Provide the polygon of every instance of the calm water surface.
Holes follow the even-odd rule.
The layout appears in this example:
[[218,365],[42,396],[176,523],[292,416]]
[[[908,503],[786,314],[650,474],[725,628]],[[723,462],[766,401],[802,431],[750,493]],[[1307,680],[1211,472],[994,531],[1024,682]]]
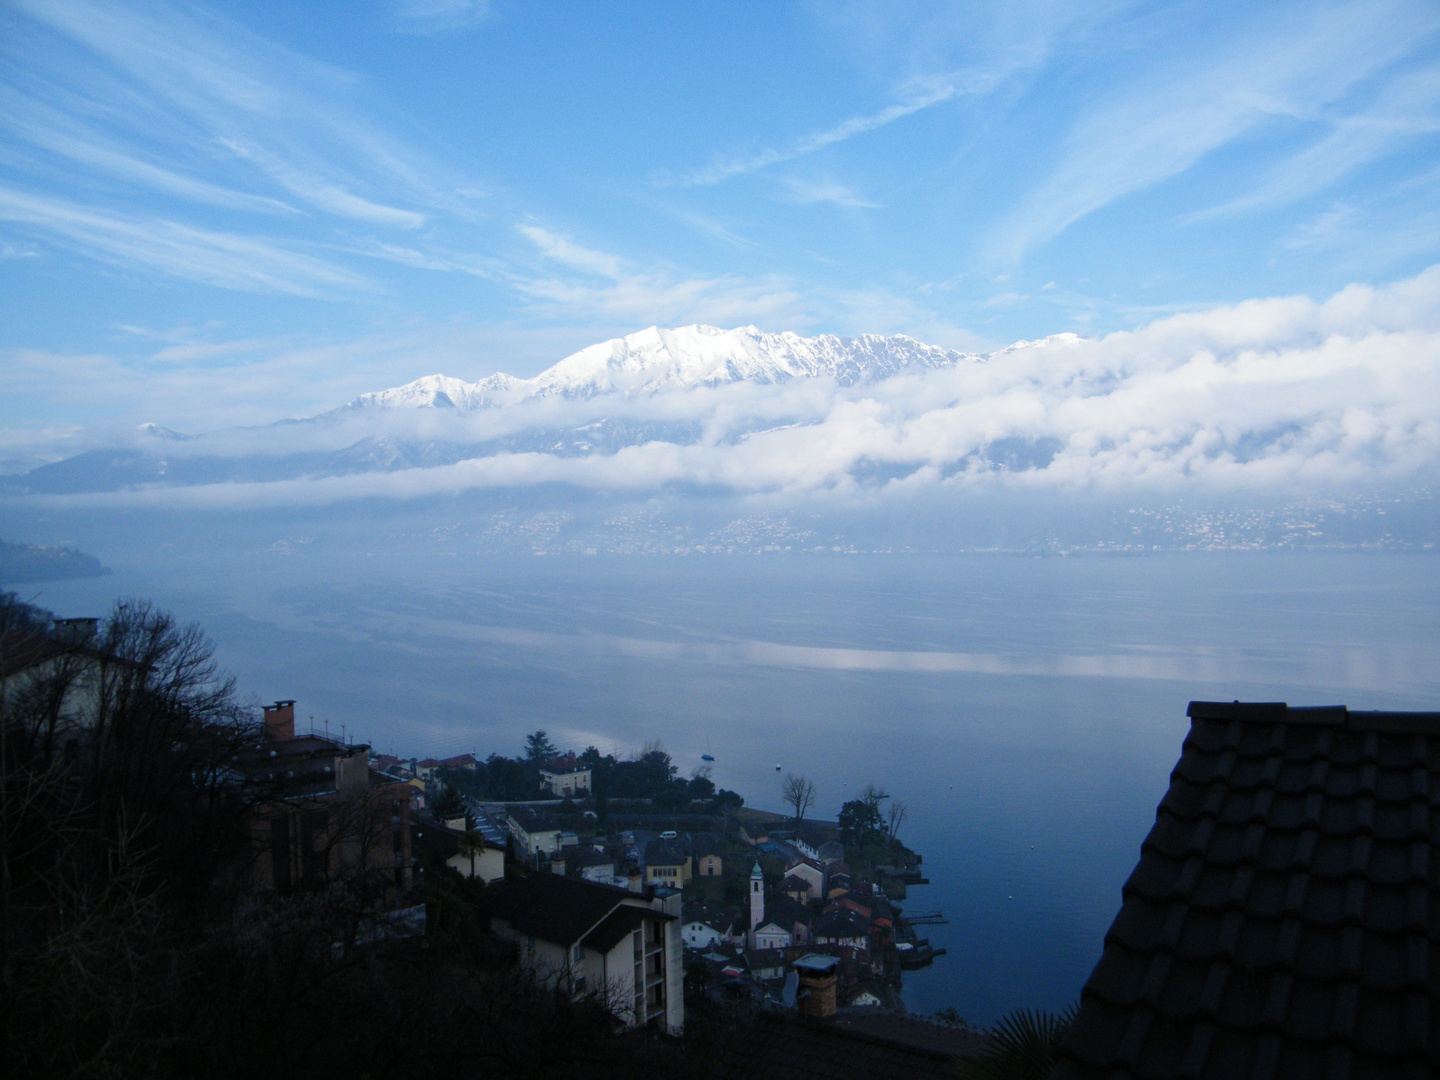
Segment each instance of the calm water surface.
[[561,746],[631,749],[659,737],[685,773],[713,754],[715,781],[761,808],[780,809],[776,763],[814,779],[824,817],[869,782],[908,802],[911,820],[901,836],[923,853],[931,885],[911,892],[911,909],[941,909],[951,921],[929,935],[950,953],[928,971],[906,975],[905,1001],[916,1012],[951,1006],[978,1022],[1023,1005],[1058,1009],[1074,999],[1094,963],[1185,736],[1188,700],[1233,698],[1373,708],[1440,708],[1440,558],[1427,554],[1237,554],[1027,559],[1003,556],[921,556],[496,559],[435,556],[408,560],[251,555],[112,559],[115,577],[34,587],[26,593],[63,615],[101,614],[116,595],[146,595],[205,626],[248,695],[297,698],[299,711],[388,750],[413,754],[519,752],[524,733],[543,726]]

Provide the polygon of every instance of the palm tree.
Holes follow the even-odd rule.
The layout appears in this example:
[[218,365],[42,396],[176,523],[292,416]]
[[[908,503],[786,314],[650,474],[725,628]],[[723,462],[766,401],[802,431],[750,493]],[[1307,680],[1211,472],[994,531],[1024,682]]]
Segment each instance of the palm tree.
[[483,835],[477,832],[467,816],[466,826],[462,835],[458,841],[459,854],[469,857],[470,867],[469,877],[473,879],[475,875],[475,858],[483,851],[484,845]]
[[1058,1046],[1073,1024],[1078,1006],[1073,1005],[1058,1015],[1039,1010],[1020,1009],[1008,1014],[991,1029],[985,1049],[960,1061],[957,1074],[965,1080],[1047,1080],[1058,1062]]

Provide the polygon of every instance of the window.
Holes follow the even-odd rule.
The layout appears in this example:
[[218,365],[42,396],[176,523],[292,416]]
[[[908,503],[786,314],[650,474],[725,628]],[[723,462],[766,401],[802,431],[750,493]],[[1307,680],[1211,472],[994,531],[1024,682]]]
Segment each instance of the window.
[[573,962],[579,963],[583,957],[583,948],[581,944],[578,943],[573,946],[571,958]]

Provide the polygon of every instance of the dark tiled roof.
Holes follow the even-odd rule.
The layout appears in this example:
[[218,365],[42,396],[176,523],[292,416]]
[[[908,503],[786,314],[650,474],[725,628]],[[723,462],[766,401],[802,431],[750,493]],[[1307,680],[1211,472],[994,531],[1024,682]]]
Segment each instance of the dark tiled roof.
[[549,831],[560,831],[560,824],[545,814],[528,807],[512,807],[507,812],[509,817],[523,830],[528,834]]
[[748,949],[744,949],[744,957],[749,968],[753,971],[775,967],[781,967],[786,963],[785,950],[779,948],[765,949]]
[[0,677],[6,677],[64,655],[125,665],[135,669],[145,665],[117,657],[81,643],[66,641],[21,630],[0,632]]
[[[489,915],[507,920],[515,930],[550,942],[565,945],[573,944],[595,928],[625,901],[635,896],[626,890],[577,879],[568,879],[555,874],[541,873],[521,878],[504,880],[491,886],[486,897]],[[653,910],[647,914],[667,920],[674,917]]]
[[617,908],[594,929],[581,940],[583,946],[607,953],[639,927],[643,925],[645,919],[657,915],[653,911],[634,906],[626,905]]
[[1103,955],[1082,992],[1082,1005],[1054,1078],[1419,1077],[1434,1076],[1440,1056],[1440,713],[1386,713],[1193,702],[1191,730],[1106,940]]
[[682,922],[687,923],[697,922],[721,931],[728,931],[734,923],[735,917],[733,911],[715,904],[702,901],[684,903],[682,910]]
[[[432,820],[417,820],[412,823],[412,851],[418,860],[422,854],[433,853],[444,861],[459,854],[465,834],[462,830],[452,829]],[[502,846],[486,839],[478,830],[473,830],[473,837],[480,847],[503,850]]]
[[21,631],[12,631],[0,634],[0,676],[7,676],[55,657],[75,652],[75,647],[37,634],[32,634]]
[[570,866],[578,868],[586,867],[603,866],[607,865],[613,867],[616,860],[612,855],[592,849],[583,849],[568,856],[567,862]]
[[814,923],[812,930],[813,935],[818,938],[868,938],[870,930],[870,920],[857,913],[843,909],[834,909],[822,914]]
[[890,1080],[955,1080],[955,1055],[926,1047],[906,1045],[898,1040],[841,1028],[831,1023],[762,1013],[749,1023],[738,1025],[728,1038],[716,1073],[726,1080]]
[[644,860],[647,867],[654,866],[681,866],[688,861],[688,857],[675,846],[663,840],[654,840],[646,844],[644,855]]
[[[886,1039],[912,1047],[929,1050],[957,1057],[975,1054],[984,1049],[987,1040],[983,1033],[961,1024],[951,1024],[922,1017],[885,1011],[871,1011],[867,1009],[848,1012],[835,1017],[831,1022],[838,1027]],[[884,996],[889,990],[883,985],[863,984],[879,996]]]
[[792,929],[798,923],[809,927],[815,920],[815,912],[808,906],[798,902],[787,895],[782,894],[767,900],[765,913],[766,921],[773,921]]

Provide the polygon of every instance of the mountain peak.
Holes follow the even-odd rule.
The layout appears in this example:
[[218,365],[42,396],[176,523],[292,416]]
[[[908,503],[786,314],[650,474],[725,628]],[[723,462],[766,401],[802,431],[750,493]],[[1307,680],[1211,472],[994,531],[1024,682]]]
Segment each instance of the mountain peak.
[[580,349],[531,379],[518,379],[502,372],[473,383],[436,374],[396,388],[362,395],[343,409],[455,407],[468,410],[542,397],[588,398],[611,393],[635,395],[739,382],[774,384],[805,378],[829,377],[842,385],[870,382],[909,370],[945,367],[982,357],[928,345],[906,335],[843,337],[828,334],[807,338],[790,331],[771,333],[749,325],[728,329],[702,324],[672,328],[651,327]]

